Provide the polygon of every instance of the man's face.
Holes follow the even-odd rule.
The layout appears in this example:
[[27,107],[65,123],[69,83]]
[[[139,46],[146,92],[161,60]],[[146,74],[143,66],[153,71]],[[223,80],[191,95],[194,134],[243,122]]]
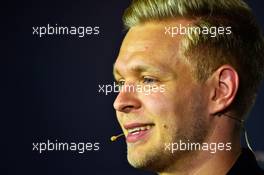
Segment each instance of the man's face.
[[[118,121],[126,137],[128,160],[132,166],[157,171],[167,168],[174,161],[180,160],[185,155],[189,152],[181,151],[177,151],[172,154],[169,150],[165,150],[165,144],[177,142],[181,141],[186,142],[202,142],[207,134],[208,123],[206,119],[207,111],[206,98],[207,100],[206,89],[203,85],[196,82],[191,73],[191,66],[181,55],[179,51],[181,35],[173,38],[165,34],[165,23],[146,23],[146,24],[133,27],[128,32],[122,44],[119,55],[115,63],[114,72],[115,79],[123,84],[135,86],[138,85],[144,86],[148,85],[155,86],[164,87],[164,91],[153,92],[148,95],[143,92],[133,92],[123,91],[119,93],[114,103],[115,108]],[[186,21],[180,21],[175,24],[183,23]]]

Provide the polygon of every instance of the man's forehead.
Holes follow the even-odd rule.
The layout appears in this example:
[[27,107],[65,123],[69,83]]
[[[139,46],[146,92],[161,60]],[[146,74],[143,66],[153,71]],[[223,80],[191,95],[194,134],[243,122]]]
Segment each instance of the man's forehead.
[[[180,38],[178,37],[173,38],[169,35],[165,35],[165,29],[166,25],[171,23],[162,23],[152,22],[133,27],[129,30],[122,44],[118,57],[114,66],[114,72],[119,69],[131,67],[133,71],[134,64],[135,60],[139,61],[142,60],[140,64],[145,63],[154,66],[158,65],[159,66],[168,68],[169,65],[172,65],[177,62],[178,54],[179,50]],[[131,66],[128,66],[129,63],[133,63]],[[174,58],[172,61],[172,56]]]
[[139,24],[130,28],[125,38],[126,41],[126,38],[143,39],[150,38],[154,39],[167,38],[174,39],[172,38],[177,38],[181,36],[181,34],[174,33],[173,37],[170,36],[168,32],[168,29],[176,28],[192,26],[195,22],[196,20],[194,19],[180,18],[177,18],[173,19],[169,19],[162,21],[153,21],[142,23],[144,24]]
[[156,41],[166,38],[166,37],[164,34],[164,30],[165,30],[163,25],[154,23],[150,23],[146,24],[140,25],[130,28],[125,37],[122,45],[126,46],[128,44],[132,41],[133,42],[138,42],[138,44],[142,44],[143,42],[143,41],[148,43],[146,44],[150,44]]
[[148,40],[149,41],[144,41],[140,40],[136,41],[132,44],[134,45],[132,45],[128,43],[123,43],[127,45],[122,45],[126,47],[122,47],[121,49],[126,49],[124,50],[128,53],[132,53],[136,51],[139,52],[144,52],[146,51],[153,46],[154,43],[153,42]]
[[126,36],[125,37],[120,50],[120,54],[122,54],[124,52],[128,53],[135,52],[144,52],[152,48],[157,47],[157,44],[161,42],[164,43],[165,37],[162,36],[163,34],[161,30],[158,30],[146,27],[143,30],[141,26],[139,30],[135,28],[134,29],[130,29]]
[[166,34],[166,28],[167,28],[174,25],[186,25],[186,20],[179,20],[175,21],[169,22],[150,22],[132,27],[128,32],[125,37],[121,46],[119,54],[123,56],[122,54],[128,54],[132,52],[143,52],[147,51],[156,52],[161,50],[166,51],[172,47],[172,50],[176,50],[178,47],[180,43],[182,36],[180,35],[172,37],[171,36],[171,35]]
[[138,55],[147,55],[148,57],[152,57],[152,59],[161,52],[164,52],[169,53],[170,51],[170,47],[173,47],[173,51],[177,48],[177,44],[170,41],[170,39],[159,37],[154,32],[153,35],[148,33],[152,33],[151,30],[150,32],[146,32],[146,36],[142,33],[136,36],[132,36],[128,34],[127,35],[123,42],[117,59],[120,59],[126,61],[130,60],[131,57],[134,57]]

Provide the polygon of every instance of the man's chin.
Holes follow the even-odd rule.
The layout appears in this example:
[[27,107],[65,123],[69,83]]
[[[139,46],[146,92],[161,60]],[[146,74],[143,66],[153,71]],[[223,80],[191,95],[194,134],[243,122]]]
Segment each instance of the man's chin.
[[128,157],[127,158],[130,165],[135,168],[138,169],[154,172],[161,172],[163,171],[165,167],[164,166],[164,162],[158,157],[154,155],[150,156],[149,155],[145,155],[141,154],[141,156],[135,157],[137,156],[128,155]]
[[127,159],[128,159],[129,164],[133,167],[139,169],[147,170],[151,170],[151,166],[150,168],[148,161],[150,161],[145,159],[146,158],[134,156],[133,157],[128,155]]
[[148,155],[147,155],[149,151],[147,151],[149,150],[145,148],[147,147],[140,147],[143,145],[130,145],[129,147],[128,145],[127,152],[127,158],[130,165],[136,168],[144,169],[145,168],[149,158],[148,159]]
[[128,147],[127,154],[127,158],[130,165],[135,168],[140,169],[151,171],[156,171],[160,168],[157,168],[162,164],[160,161],[162,158],[164,154],[163,154],[159,151],[161,150],[154,147],[153,146],[149,147],[149,145],[140,145],[136,146],[132,146]]

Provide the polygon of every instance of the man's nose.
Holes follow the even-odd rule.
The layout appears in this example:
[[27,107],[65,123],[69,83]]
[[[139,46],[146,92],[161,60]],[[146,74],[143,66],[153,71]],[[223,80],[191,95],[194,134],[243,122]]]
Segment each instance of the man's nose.
[[132,112],[140,108],[141,107],[141,103],[137,96],[137,94],[136,92],[132,92],[120,91],[118,95],[115,100],[113,105],[116,111],[127,113]]

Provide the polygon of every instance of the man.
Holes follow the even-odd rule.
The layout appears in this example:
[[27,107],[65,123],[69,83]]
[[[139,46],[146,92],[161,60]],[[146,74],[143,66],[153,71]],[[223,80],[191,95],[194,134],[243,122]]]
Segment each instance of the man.
[[[264,174],[258,167],[252,152],[247,149],[241,148],[240,141],[240,135],[243,125],[243,121],[246,117],[254,102],[258,88],[263,77],[264,67],[264,59],[263,55],[264,47],[261,33],[247,4],[241,0],[134,0],[125,12],[123,19],[128,32],[122,44],[119,55],[114,66],[114,77],[122,87],[114,103],[118,120],[126,137],[128,162],[134,167],[153,171],[163,175],[178,174],[213,175],[236,174]],[[127,87],[149,87],[153,92],[147,94],[142,91],[127,89]]]

